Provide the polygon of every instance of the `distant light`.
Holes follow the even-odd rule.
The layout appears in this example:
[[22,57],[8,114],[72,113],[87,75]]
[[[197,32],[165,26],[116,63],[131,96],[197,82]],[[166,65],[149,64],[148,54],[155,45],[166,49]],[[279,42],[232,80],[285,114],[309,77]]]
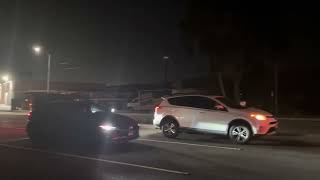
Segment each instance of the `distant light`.
[[100,126],[99,127],[107,131],[115,130],[117,128],[110,125],[102,125]]
[[247,105],[246,101],[240,101],[240,105],[243,107],[246,107],[246,103]]
[[41,46],[35,45],[34,47],[33,45],[33,50],[36,54],[40,54],[42,50]]
[[163,56],[164,61],[165,60],[169,59],[169,57],[167,56]]
[[111,108],[111,112],[113,113],[117,110],[115,108]]
[[9,81],[9,76],[8,75],[4,75],[2,78],[2,80],[6,82]]

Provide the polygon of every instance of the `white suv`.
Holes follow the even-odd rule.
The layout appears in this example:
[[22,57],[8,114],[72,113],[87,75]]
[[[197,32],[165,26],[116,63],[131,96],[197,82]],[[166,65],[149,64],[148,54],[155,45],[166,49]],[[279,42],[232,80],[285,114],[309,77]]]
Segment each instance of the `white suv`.
[[277,120],[269,113],[265,111],[257,109],[243,107],[234,103],[225,97],[217,96],[191,95],[185,95],[181,96],[175,96],[163,98],[162,102],[155,109],[153,124],[157,127],[160,127],[165,137],[173,138],[178,136],[179,132],[187,131],[226,135],[235,143],[240,144],[246,144],[253,136],[262,135],[268,135],[275,134],[278,124]]

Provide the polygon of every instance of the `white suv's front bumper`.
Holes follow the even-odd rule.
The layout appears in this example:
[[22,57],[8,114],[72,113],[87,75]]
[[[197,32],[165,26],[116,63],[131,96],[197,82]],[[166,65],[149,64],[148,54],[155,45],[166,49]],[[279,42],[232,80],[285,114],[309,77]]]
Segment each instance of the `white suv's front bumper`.
[[257,130],[256,134],[259,135],[270,135],[275,134],[278,128],[278,121],[274,118],[266,118],[268,119],[264,121],[260,121],[256,126],[256,130]]

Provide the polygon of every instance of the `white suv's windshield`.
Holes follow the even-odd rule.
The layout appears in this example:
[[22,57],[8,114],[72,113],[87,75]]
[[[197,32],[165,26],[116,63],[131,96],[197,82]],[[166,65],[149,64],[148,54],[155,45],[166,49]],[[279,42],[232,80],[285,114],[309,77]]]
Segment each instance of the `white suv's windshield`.
[[225,105],[231,108],[238,109],[246,109],[247,107],[242,106],[239,104],[238,104],[231,100],[227,98],[223,97],[216,97],[218,98],[214,98],[219,101]]

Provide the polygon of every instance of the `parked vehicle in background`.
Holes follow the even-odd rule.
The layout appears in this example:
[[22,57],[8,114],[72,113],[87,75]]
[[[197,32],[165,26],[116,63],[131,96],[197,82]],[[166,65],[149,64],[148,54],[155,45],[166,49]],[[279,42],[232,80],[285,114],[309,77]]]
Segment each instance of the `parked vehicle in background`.
[[28,114],[27,132],[32,142],[36,143],[39,142],[56,142],[60,143],[64,142],[73,143],[73,142],[80,143],[93,143],[116,142],[126,142],[135,139],[139,137],[139,126],[135,121],[125,116],[123,116],[106,111],[100,107],[89,102],[74,102],[56,101],[54,102],[43,103],[40,105],[34,106],[33,111]]
[[197,132],[215,134],[230,136],[229,137],[233,143],[240,144],[248,143],[253,136],[264,135],[270,135],[275,133],[278,126],[277,120],[268,112],[258,109],[244,107],[234,103],[225,97],[217,96],[191,95],[183,95],[181,96],[174,96],[163,98],[162,102],[155,108],[154,118],[153,123],[155,127],[160,127],[165,137],[172,138],[177,137],[179,133],[184,131],[189,132]]
[[135,98],[127,104],[127,108],[130,110],[141,111],[152,111],[155,107],[157,105],[161,102],[161,98],[155,98],[149,97],[151,98],[144,98],[138,99],[140,98]]

